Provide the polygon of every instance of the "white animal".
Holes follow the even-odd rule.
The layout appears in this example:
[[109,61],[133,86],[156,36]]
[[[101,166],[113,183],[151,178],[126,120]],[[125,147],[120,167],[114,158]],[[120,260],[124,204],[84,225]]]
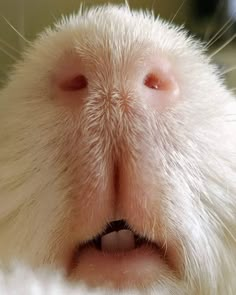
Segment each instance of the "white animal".
[[[0,93],[0,256],[2,272],[0,279],[0,294],[94,294],[115,294],[120,291],[125,294],[182,295],[230,295],[236,292],[236,102],[217,70],[205,53],[202,45],[195,41],[182,30],[147,13],[130,11],[128,7],[108,6],[95,8],[64,18],[51,29],[47,29],[26,51],[9,76],[9,81]],[[27,271],[22,265],[11,271],[7,270],[12,261],[18,261],[32,269]],[[63,272],[64,278],[59,280],[56,274],[57,270]],[[48,268],[47,272],[38,270],[43,267]]]

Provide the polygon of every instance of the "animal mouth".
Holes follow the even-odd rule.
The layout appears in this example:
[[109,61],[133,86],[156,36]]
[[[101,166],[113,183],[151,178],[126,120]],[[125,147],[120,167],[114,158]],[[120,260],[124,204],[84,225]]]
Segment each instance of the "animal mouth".
[[104,285],[119,288],[134,286],[142,288],[149,285],[154,281],[160,280],[165,276],[175,272],[169,256],[171,252],[171,248],[163,247],[164,243],[153,241],[138,233],[124,220],[114,220],[109,223],[102,232],[92,239],[82,243],[77,247],[73,257],[73,261],[68,277],[74,280],[81,280],[87,283],[91,286],[100,286]]
[[152,242],[146,238],[134,232],[125,220],[116,220],[109,223],[106,227],[105,231],[98,235],[93,239],[88,241],[79,247],[78,252],[83,248],[89,247],[93,247],[100,251],[107,253],[119,254],[136,249],[144,245],[148,245],[156,248],[161,249],[157,244]]

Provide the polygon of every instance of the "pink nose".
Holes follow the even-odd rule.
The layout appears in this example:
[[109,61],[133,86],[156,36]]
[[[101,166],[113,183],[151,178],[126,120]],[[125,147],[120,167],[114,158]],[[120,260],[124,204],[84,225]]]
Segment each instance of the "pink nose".
[[[180,97],[180,90],[176,75],[170,62],[166,59],[160,57],[155,60],[147,60],[141,69],[139,68],[137,72],[132,73],[130,79],[131,87],[140,99],[142,99],[144,103],[152,107],[158,111],[162,111],[173,104]],[[78,59],[73,57],[67,57],[66,59],[56,72],[53,78],[54,92],[54,97],[55,97],[65,103],[80,103],[77,98],[85,98],[87,93],[89,83],[90,83],[89,79],[86,74],[86,71]]]
[[179,97],[180,95],[180,90],[178,81],[172,65],[167,59],[158,57],[154,60],[148,60],[144,69],[145,74],[141,84],[142,86],[139,91],[140,91],[142,95],[138,95],[144,100],[142,101],[157,110],[162,112],[166,108],[172,106]]

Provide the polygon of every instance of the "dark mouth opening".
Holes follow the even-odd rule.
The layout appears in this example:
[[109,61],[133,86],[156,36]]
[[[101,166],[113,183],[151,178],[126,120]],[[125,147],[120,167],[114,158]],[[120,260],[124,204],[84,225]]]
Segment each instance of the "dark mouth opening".
[[[113,221],[108,224],[107,225],[105,229],[102,233],[98,235],[93,239],[88,241],[81,246],[84,247],[89,247],[87,246],[95,247],[96,249],[101,251],[101,238],[105,235],[115,231],[125,230],[129,230],[133,232],[134,236],[135,244],[135,248],[136,248],[140,247],[145,244],[152,245],[153,243],[144,237],[141,236],[134,232],[125,220],[117,220]],[[157,246],[156,243],[155,246]]]

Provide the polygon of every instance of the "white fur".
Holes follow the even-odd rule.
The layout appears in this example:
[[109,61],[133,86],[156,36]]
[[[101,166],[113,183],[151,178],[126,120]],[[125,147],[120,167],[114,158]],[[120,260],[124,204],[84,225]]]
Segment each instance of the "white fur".
[[93,295],[110,294],[99,290],[93,290],[86,287],[82,285],[78,286],[72,286],[65,282],[60,274],[53,274],[48,271],[44,271],[42,270],[38,271],[32,270],[21,265],[15,265],[12,269],[7,272],[0,272],[0,294],[3,295],[58,295],[66,294],[71,295],[80,295],[95,294]]
[[[118,291],[113,290],[109,289],[95,288],[90,288],[82,284],[70,284],[66,282],[61,273],[55,272],[51,272],[48,270],[43,269],[37,270],[33,270],[24,266],[19,264],[14,264],[10,270],[4,272],[0,272],[0,294],[3,295],[111,295],[139,295],[143,294],[143,291],[134,290]],[[168,291],[166,290],[164,286],[158,286],[157,289],[153,289],[147,294],[154,295],[158,292],[163,295],[169,295]],[[173,288],[172,294],[178,294]]]
[[[4,266],[16,257],[34,268],[46,264],[60,268],[64,263],[62,254],[71,247],[69,239],[83,240],[81,228],[76,237],[70,237],[70,215],[75,213],[78,223],[83,222],[82,214],[87,211],[100,225],[106,218],[106,198],[108,198],[109,161],[113,148],[121,142],[132,154],[127,162],[126,178],[134,180],[132,190],[123,192],[135,205],[143,207],[148,220],[139,228],[151,238],[156,238],[159,233],[159,224],[165,223],[163,232],[178,240],[184,253],[184,274],[180,281],[171,274],[152,285],[145,294],[166,295],[172,294],[211,295],[235,294],[236,248],[236,103],[232,94],[227,90],[215,69],[203,52],[202,48],[182,31],[147,14],[130,12],[128,8],[120,8],[107,6],[76,14],[56,25],[54,29],[45,31],[27,51],[12,73],[6,86],[0,93],[0,255]],[[127,89],[130,100],[130,107],[138,112],[126,117],[122,112],[119,103],[119,73],[126,74],[124,65],[135,53],[144,54],[143,58],[154,55],[163,55],[172,62],[181,90],[181,97],[178,103],[159,115],[146,105],[143,97],[135,97],[133,89]],[[89,64],[97,66],[98,71],[90,77],[94,82],[89,102],[83,107],[79,118],[73,117],[67,109],[57,105],[50,97],[50,76],[63,54],[74,50]],[[35,286],[40,282],[41,291],[33,293],[28,289],[29,294],[58,294],[67,292],[67,287],[56,279],[49,282],[29,271],[25,278]],[[115,107],[104,115],[101,103],[94,103],[96,98],[104,98],[109,89]],[[9,288],[8,294],[14,294],[10,287],[24,280],[20,271],[1,279]],[[80,205],[77,212],[67,204],[73,199],[74,184],[79,189],[77,201]],[[140,193],[138,185],[151,189],[143,205],[138,197]],[[107,38],[113,59],[111,63],[103,63],[107,56]],[[43,293],[49,283],[55,288],[51,293]],[[87,190],[90,177],[94,180],[93,187]],[[70,148],[71,154],[63,154],[65,146]],[[114,153],[121,160],[122,148]],[[98,133],[93,133],[93,128],[100,128]],[[83,140],[77,137],[79,131],[83,136]],[[82,198],[86,190],[88,198]],[[109,119],[109,127],[104,123]],[[137,220],[129,218],[135,224]],[[133,178],[134,171],[139,171]]]

